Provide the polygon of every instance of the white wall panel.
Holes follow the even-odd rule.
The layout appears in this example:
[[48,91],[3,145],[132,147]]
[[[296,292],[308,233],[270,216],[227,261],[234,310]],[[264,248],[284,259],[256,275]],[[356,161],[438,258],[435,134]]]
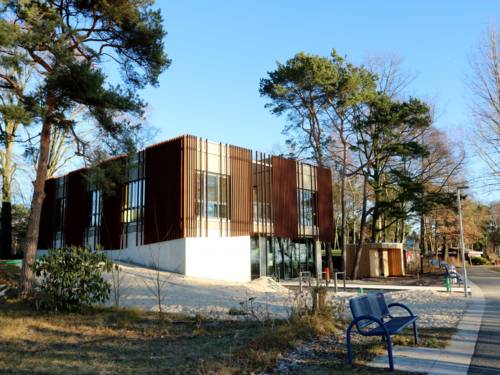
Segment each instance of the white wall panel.
[[240,237],[225,237],[187,238],[186,251],[186,276],[232,281],[243,282],[250,281],[251,277],[250,270],[250,236],[242,236]]

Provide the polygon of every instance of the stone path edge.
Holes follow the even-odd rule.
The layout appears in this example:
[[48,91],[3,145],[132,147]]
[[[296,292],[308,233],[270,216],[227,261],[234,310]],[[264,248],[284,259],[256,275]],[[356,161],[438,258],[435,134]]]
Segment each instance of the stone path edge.
[[[469,284],[472,292],[471,299],[468,303],[463,316],[457,328],[457,332],[452,337],[446,348],[442,350],[442,354],[449,353],[459,353],[463,358],[463,374],[466,375],[473,357],[485,308],[485,300],[483,292],[476,284],[469,280]],[[442,371],[443,362],[436,361],[428,373],[428,375],[437,375],[447,371]],[[480,316],[479,323],[477,317]]]

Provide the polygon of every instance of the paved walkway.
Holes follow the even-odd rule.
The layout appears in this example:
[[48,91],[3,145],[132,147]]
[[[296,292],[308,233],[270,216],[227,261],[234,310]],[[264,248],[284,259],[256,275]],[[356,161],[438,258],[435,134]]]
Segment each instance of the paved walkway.
[[[466,375],[468,371],[471,360],[475,350],[482,317],[485,305],[483,294],[481,290],[475,283],[471,283],[472,296],[463,317],[460,322],[457,328],[457,332],[453,337],[448,346],[444,349],[437,349],[417,347],[404,347],[398,346],[394,347],[394,357],[395,369],[410,372],[419,372],[437,375]],[[387,355],[377,356],[371,364],[375,367],[387,367]]]
[[469,273],[470,279],[482,289],[486,300],[486,304],[478,339],[468,373],[472,375],[479,374],[491,374],[500,375],[500,273],[489,270],[483,267],[474,267]]

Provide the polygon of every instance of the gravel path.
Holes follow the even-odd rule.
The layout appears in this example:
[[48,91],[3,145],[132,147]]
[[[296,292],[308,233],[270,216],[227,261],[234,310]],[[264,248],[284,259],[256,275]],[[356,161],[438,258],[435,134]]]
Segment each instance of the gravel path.
[[[248,283],[237,283],[189,278],[178,274],[163,271],[157,272],[146,268],[127,265],[121,265],[122,269],[121,280],[121,305],[126,306],[143,308],[147,310],[156,310],[158,306],[155,290],[157,275],[163,288],[162,310],[169,312],[180,312],[192,315],[199,314],[218,318],[241,319],[241,316],[228,314],[231,309],[233,313],[238,310],[252,311],[257,317],[287,318],[298,303],[305,303],[310,306],[311,300],[308,292],[299,293],[288,289],[269,278],[261,278]],[[465,298],[457,294],[450,294],[428,291],[401,291],[385,293],[388,303],[392,300],[405,303],[420,317],[419,326],[424,327],[452,327],[456,325],[462,314],[466,303]],[[338,306],[342,306],[339,311],[345,319],[350,319],[350,313],[348,309],[348,299],[357,293],[340,292],[336,295],[329,293],[328,300]],[[112,298],[109,303],[113,303]]]
[[[295,293],[269,278],[263,278],[247,283],[238,283],[190,278],[179,274],[161,271],[157,272],[146,268],[127,265],[121,265],[121,298],[120,305],[125,306],[142,308],[148,310],[158,310],[157,285],[161,285],[162,297],[162,310],[166,312],[183,313],[190,315],[202,315],[216,318],[233,319],[241,319],[242,315],[229,315],[230,310],[252,312],[259,317],[284,318],[289,316]],[[110,297],[109,305],[114,303],[113,297]],[[112,281],[112,275],[107,275],[108,280]]]

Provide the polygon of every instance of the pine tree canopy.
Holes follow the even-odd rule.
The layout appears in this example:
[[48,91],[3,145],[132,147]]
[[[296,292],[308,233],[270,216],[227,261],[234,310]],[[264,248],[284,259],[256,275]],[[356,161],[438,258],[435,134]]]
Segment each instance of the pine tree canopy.
[[[65,115],[77,106],[85,109],[85,115],[94,120],[102,131],[118,138],[123,137],[130,122],[130,116],[141,117],[144,105],[137,95],[137,90],[149,85],[157,86],[159,75],[171,64],[164,50],[163,39],[166,34],[163,28],[160,11],[152,8],[153,0],[69,0],[47,1],[27,0],[9,1],[3,0],[0,4],[0,88],[15,93],[30,112],[40,119],[50,120],[53,126],[74,126],[74,121]],[[35,73],[26,90],[22,91],[16,82],[14,73],[27,65],[33,66]],[[110,85],[103,67],[120,71],[121,85]]]

